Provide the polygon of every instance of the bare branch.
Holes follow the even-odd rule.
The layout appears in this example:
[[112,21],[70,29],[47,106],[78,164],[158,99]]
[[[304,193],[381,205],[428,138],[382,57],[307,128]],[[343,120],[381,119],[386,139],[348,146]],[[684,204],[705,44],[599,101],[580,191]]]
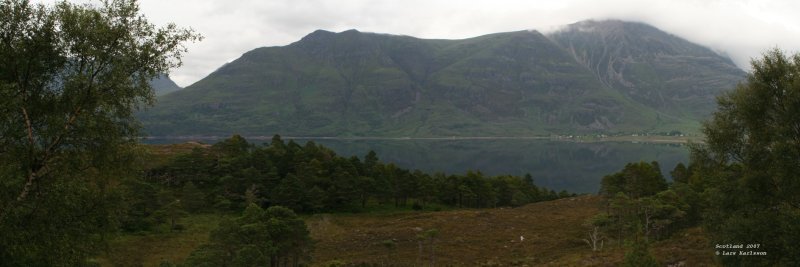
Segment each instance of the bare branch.
[[32,150],[34,146],[35,145],[33,135],[33,130],[30,118],[25,107],[21,107],[21,108],[27,129],[28,139]]
[[36,169],[29,172],[22,190],[15,200],[10,201],[0,212],[0,222],[2,222],[12,207],[25,200],[30,193],[33,186],[37,179],[47,172],[46,164],[43,163],[40,167],[35,167]]

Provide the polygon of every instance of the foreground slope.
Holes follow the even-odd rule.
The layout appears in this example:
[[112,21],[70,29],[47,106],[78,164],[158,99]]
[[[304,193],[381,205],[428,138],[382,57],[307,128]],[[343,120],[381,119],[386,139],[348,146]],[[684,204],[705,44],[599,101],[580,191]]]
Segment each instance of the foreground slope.
[[[617,266],[621,263],[626,248],[613,244],[606,244],[603,250],[594,253],[582,239],[587,238],[589,228],[583,222],[604,209],[600,196],[582,196],[570,198],[536,203],[517,208],[443,211],[439,212],[397,212],[385,214],[319,214],[310,216],[305,220],[316,242],[312,266],[327,266],[335,262],[351,264],[362,263],[387,266],[419,266],[421,261],[428,263],[433,257],[437,266]],[[181,221],[188,230],[181,232],[167,232],[155,234],[121,236],[112,241],[111,247],[99,260],[102,266],[154,266],[164,261],[182,263],[191,251],[208,240],[208,234],[225,216],[207,214],[191,216]],[[668,239],[654,242],[651,246],[653,253],[661,263],[688,266],[715,266],[713,248],[704,232],[697,227],[674,234]],[[420,255],[417,235],[431,229],[438,230],[431,253],[430,241],[425,241]],[[390,241],[395,245],[386,247],[386,241]]]
[[[609,32],[601,36],[618,34],[627,41],[619,43],[584,35],[582,30],[567,30],[546,36],[536,31],[523,31],[493,34],[461,40],[435,40],[384,34],[364,33],[353,30],[337,33],[318,30],[289,46],[258,48],[223,66],[207,77],[183,90],[161,97],[156,107],[140,115],[150,136],[225,135],[235,132],[247,135],[342,136],[521,136],[560,133],[691,131],[696,129],[697,121],[713,108],[712,95],[729,87],[744,76],[729,60],[706,49],[642,24],[615,21],[622,27],[599,27],[593,32]],[[596,52],[612,50],[619,52],[610,54]],[[642,27],[649,35],[640,35]],[[692,71],[696,65],[702,72]],[[594,67],[605,64],[610,68]]]
[[[397,266],[419,266],[420,259],[428,263],[434,255],[436,264],[444,266],[565,266],[618,266],[621,262],[626,248],[608,243],[602,251],[594,252],[583,240],[589,232],[589,227],[583,224],[586,220],[604,209],[601,198],[597,196],[581,196],[536,203],[517,208],[509,208],[381,215],[315,215],[306,220],[316,244],[314,262],[321,266],[335,260],[352,264],[365,263],[369,264],[392,263]],[[697,228],[692,228],[665,240],[655,242],[652,246],[654,255],[664,264],[678,264],[682,262],[685,266],[714,266],[714,252],[703,232]],[[420,258],[418,234],[430,229],[437,229],[439,233],[434,242],[434,253],[430,252],[430,241],[423,241],[423,252]],[[385,247],[385,240],[392,240],[395,244],[394,248]]]

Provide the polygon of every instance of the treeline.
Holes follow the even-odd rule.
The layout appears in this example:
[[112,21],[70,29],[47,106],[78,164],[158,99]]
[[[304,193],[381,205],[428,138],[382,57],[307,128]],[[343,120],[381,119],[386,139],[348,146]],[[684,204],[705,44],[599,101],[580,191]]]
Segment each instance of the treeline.
[[[142,178],[128,183],[132,214],[131,218],[149,218],[150,222],[166,222],[172,212],[164,212],[164,207],[178,200],[187,212],[196,212],[210,209],[240,211],[250,202],[265,207],[280,205],[301,213],[345,211],[359,211],[378,206],[410,207],[420,209],[432,206],[481,208],[503,206],[518,206],[534,202],[570,196],[565,190],[559,193],[536,186],[531,175],[519,176],[506,175],[489,177],[478,171],[470,171],[462,175],[433,174],[401,168],[392,163],[381,162],[373,151],[368,152],[363,158],[338,156],[334,151],[310,141],[302,145],[292,141],[285,142],[276,134],[268,145],[259,146],[250,143],[237,134],[208,148],[194,148],[191,153],[176,156],[166,164],[146,171]],[[141,228],[135,225],[147,226],[147,221],[131,220],[131,228]]]

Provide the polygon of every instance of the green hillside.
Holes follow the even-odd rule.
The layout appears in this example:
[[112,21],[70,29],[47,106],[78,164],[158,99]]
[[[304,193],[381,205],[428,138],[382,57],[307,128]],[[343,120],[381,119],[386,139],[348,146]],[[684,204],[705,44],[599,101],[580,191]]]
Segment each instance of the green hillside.
[[139,116],[150,136],[223,135],[234,133],[252,135],[333,136],[522,136],[573,133],[666,132],[672,131],[695,132],[703,118],[714,108],[713,95],[731,87],[745,76],[730,60],[707,49],[643,24],[613,21],[597,22],[586,21],[547,36],[535,31],[524,31],[493,34],[461,40],[435,40],[384,34],[364,33],[353,30],[337,33],[318,30],[287,46],[254,49],[183,90],[160,97],[157,105]]

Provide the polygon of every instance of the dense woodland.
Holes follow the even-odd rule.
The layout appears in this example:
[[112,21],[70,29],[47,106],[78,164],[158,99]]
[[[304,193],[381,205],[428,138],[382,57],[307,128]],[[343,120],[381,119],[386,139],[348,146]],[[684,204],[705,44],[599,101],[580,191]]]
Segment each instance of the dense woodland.
[[[292,141],[285,142],[276,135],[270,143],[263,146],[256,146],[237,135],[215,144],[208,149],[196,148],[190,153],[177,156],[166,164],[149,170],[140,178],[128,182],[130,191],[129,197],[134,204],[132,218],[146,218],[156,213],[160,206],[173,200],[159,200],[158,195],[165,195],[169,199],[180,199],[183,206],[191,212],[218,210],[240,210],[251,203],[266,207],[278,205],[303,213],[349,211],[361,211],[376,207],[392,206],[398,208],[422,209],[432,205],[436,207],[460,207],[479,208],[505,206],[518,206],[533,202],[571,196],[565,192],[557,193],[535,185],[530,174],[523,177],[508,175],[491,177],[483,175],[480,171],[470,171],[463,175],[432,174],[400,168],[392,163],[381,162],[372,150],[362,160],[357,157],[343,157],[330,150],[311,141],[302,146]],[[135,223],[128,226],[133,230],[138,227]]]

